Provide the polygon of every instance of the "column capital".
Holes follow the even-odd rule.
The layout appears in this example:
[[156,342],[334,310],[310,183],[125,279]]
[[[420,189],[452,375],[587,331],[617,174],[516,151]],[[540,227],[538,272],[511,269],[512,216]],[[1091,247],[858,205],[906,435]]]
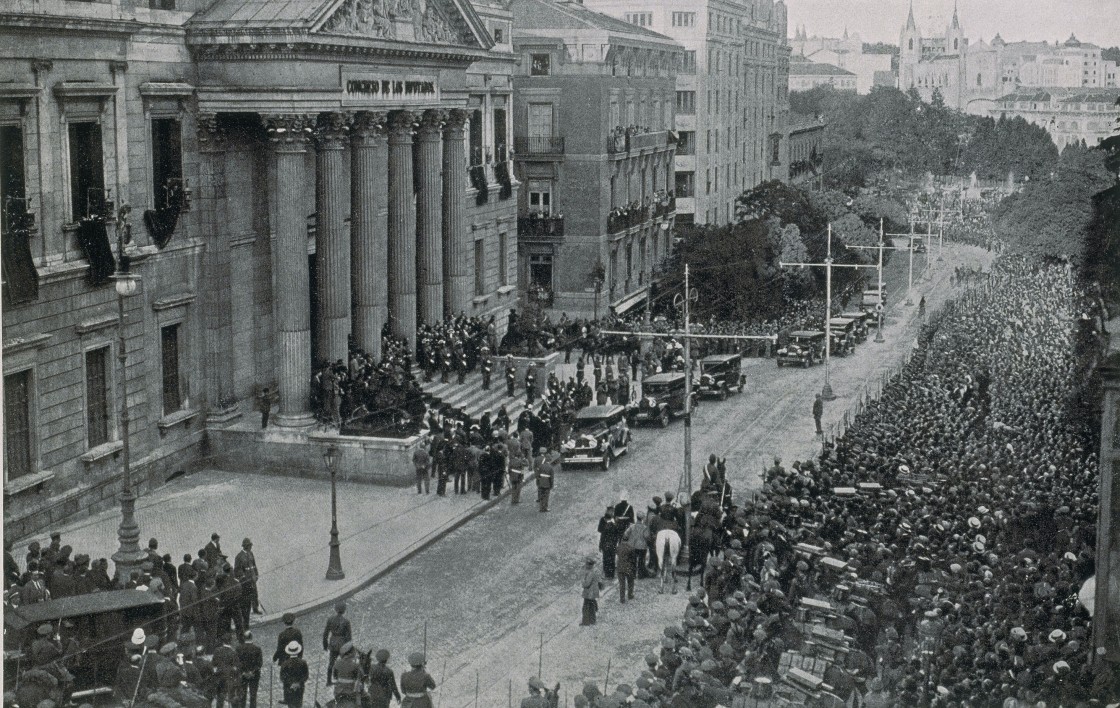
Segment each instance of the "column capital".
[[200,113],[197,117],[197,134],[200,152],[220,152],[226,149],[228,136],[224,126],[219,124],[218,115],[214,113]]
[[424,111],[420,118],[418,132],[420,137],[430,139],[434,138],[438,139],[443,124],[447,116],[447,112],[439,109],[429,109]]
[[388,130],[390,138],[399,139],[411,136],[416,118],[416,114],[410,111],[402,110],[389,113]]
[[468,112],[464,109],[454,108],[446,111],[445,126],[445,132],[462,137],[462,131],[466,124],[468,117]]
[[352,115],[346,113],[326,112],[318,115],[314,130],[314,135],[318,149],[323,150],[341,150],[348,135],[352,119]]
[[275,149],[282,151],[303,152],[311,137],[313,122],[312,116],[301,114],[262,114],[261,118],[268,133],[269,139]]
[[359,144],[366,144],[371,141],[381,139],[385,136],[388,117],[387,112],[378,112],[362,111],[355,114],[349,131],[352,142]]

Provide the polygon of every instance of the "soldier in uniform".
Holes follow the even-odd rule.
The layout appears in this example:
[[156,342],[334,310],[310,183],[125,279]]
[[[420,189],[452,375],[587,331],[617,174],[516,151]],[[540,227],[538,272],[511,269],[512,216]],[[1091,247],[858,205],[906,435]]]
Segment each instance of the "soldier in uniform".
[[257,614],[262,614],[259,602],[257,583],[259,575],[252,550],[252,541],[248,538],[244,538],[242,544],[242,549],[235,558],[234,575],[241,585],[241,608],[242,618],[245,626],[249,625],[250,612]]
[[551,704],[545,696],[547,689],[541,680],[536,677],[531,677],[528,683],[530,695],[522,700],[520,704],[521,708],[551,708]]
[[369,679],[370,687],[370,699],[372,708],[389,708],[391,700],[401,701],[402,697],[397,685],[396,679],[391,669],[388,668],[387,663],[390,657],[390,652],[385,649],[379,649],[375,655],[376,663],[370,670]]
[[331,616],[326,623],[323,634],[322,643],[324,651],[329,651],[329,656],[327,670],[327,685],[331,684],[335,662],[343,645],[352,641],[352,630],[350,621],[344,615],[346,608],[345,602],[338,602],[335,606],[335,615]]
[[401,702],[401,708],[435,708],[428,692],[436,688],[435,680],[425,670],[425,657],[423,653],[413,652],[408,658],[411,670],[401,675],[400,686],[403,696]]
[[585,376],[586,363],[583,355],[581,354],[577,361],[576,368],[576,379],[577,383],[582,384],[584,380]]
[[490,389],[490,382],[492,371],[492,362],[489,347],[484,345],[480,352],[481,356],[481,360],[480,364],[482,377],[482,387],[485,391]]
[[542,463],[537,478],[538,498],[539,512],[548,512],[548,505],[551,491],[554,485],[554,480],[558,465],[559,457],[559,453],[555,450],[549,450],[544,461]]
[[628,405],[630,394],[630,380],[624,369],[619,375],[617,386],[617,396],[614,401],[620,405]]
[[513,397],[515,394],[516,379],[517,371],[511,355],[507,355],[505,375],[507,390],[507,397]]
[[334,666],[333,681],[336,704],[339,708],[356,707],[360,704],[360,690],[361,668],[357,659],[356,650],[351,642],[347,641],[339,649],[339,657]]
[[457,373],[457,383],[461,385],[465,382],[465,378],[468,368],[467,356],[465,351],[461,342],[458,342],[455,348],[455,361]]
[[283,703],[290,708],[302,708],[304,688],[309,677],[309,669],[306,661],[302,659],[303,646],[297,641],[291,641],[285,648],[286,658],[280,663],[280,677],[283,693]]
[[526,371],[525,380],[525,389],[527,402],[530,407],[533,403],[535,395],[535,386],[536,378],[532,366],[529,366]]

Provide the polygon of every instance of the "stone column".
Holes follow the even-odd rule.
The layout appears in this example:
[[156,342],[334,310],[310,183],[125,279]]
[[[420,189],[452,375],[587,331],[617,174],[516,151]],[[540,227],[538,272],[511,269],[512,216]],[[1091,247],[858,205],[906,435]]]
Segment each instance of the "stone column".
[[349,195],[344,149],[348,136],[348,117],[339,113],[324,113],[319,116],[315,129],[316,145],[316,209],[317,213],[316,252],[318,303],[317,336],[315,358],[319,363],[332,363],[339,360],[348,361],[348,336],[350,332],[351,303],[350,282],[350,244],[345,232],[349,206]]
[[385,134],[386,113],[361,112],[357,114],[351,128],[351,204],[352,212],[350,238],[351,260],[350,280],[353,304],[353,338],[356,345],[379,361],[381,357],[381,330],[387,319],[388,286],[387,275],[387,226],[384,214],[388,192],[387,153]]
[[410,351],[415,352],[417,290],[416,277],[416,204],[413,181],[413,160],[412,137],[414,114],[408,111],[394,111],[389,118],[389,167],[388,254],[389,266],[388,291],[389,315],[393,334],[407,341]]
[[417,255],[418,309],[420,321],[430,324],[442,322],[444,311],[442,236],[442,221],[441,128],[445,115],[444,111],[430,109],[423,112],[417,134],[417,164],[418,176],[417,209]]
[[206,242],[205,273],[206,372],[207,420],[212,423],[222,423],[237,417],[232,360],[231,248],[227,214],[226,153],[228,143],[227,136],[215,114],[200,114],[197,121],[200,158],[198,199]]
[[273,218],[273,284],[276,331],[276,364],[279,392],[279,407],[275,420],[277,426],[297,427],[310,426],[314,421],[310,408],[311,353],[310,348],[310,309],[306,222],[306,215],[302,206],[303,183],[307,176],[303,159],[311,137],[312,120],[309,116],[292,114],[263,115],[275,157],[275,181],[268,190],[274,205],[270,211]]
[[468,115],[463,109],[453,109],[448,112],[443,134],[443,186],[442,241],[444,288],[444,311],[453,316],[470,311],[473,286],[471,271],[471,245],[466,243],[464,216],[467,172],[468,167],[465,155],[465,135],[464,128]]

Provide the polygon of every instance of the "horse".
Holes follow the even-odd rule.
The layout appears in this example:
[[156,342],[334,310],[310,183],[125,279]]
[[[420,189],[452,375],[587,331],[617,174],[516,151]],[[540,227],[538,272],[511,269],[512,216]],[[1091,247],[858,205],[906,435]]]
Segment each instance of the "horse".
[[665,528],[658,532],[655,539],[655,550],[660,570],[661,582],[659,593],[663,594],[665,590],[666,576],[671,578],[671,590],[674,595],[677,591],[677,580],[674,572],[681,546],[681,539],[679,534],[675,529]]

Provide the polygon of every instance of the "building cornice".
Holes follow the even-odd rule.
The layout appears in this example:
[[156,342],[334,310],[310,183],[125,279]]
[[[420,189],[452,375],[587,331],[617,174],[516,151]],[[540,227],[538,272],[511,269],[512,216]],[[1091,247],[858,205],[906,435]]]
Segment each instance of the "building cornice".
[[300,32],[289,33],[261,32],[236,33],[225,30],[188,30],[186,42],[200,60],[217,59],[225,61],[248,60],[304,60],[310,57],[333,59],[344,59],[362,56],[434,60],[467,65],[478,61],[500,59],[503,55],[495,55],[486,49],[452,45],[425,44],[372,39],[348,36]]
[[80,34],[116,38],[126,38],[144,29],[144,23],[134,19],[111,19],[39,14],[7,13],[0,13],[0,24],[6,31],[43,33]]

